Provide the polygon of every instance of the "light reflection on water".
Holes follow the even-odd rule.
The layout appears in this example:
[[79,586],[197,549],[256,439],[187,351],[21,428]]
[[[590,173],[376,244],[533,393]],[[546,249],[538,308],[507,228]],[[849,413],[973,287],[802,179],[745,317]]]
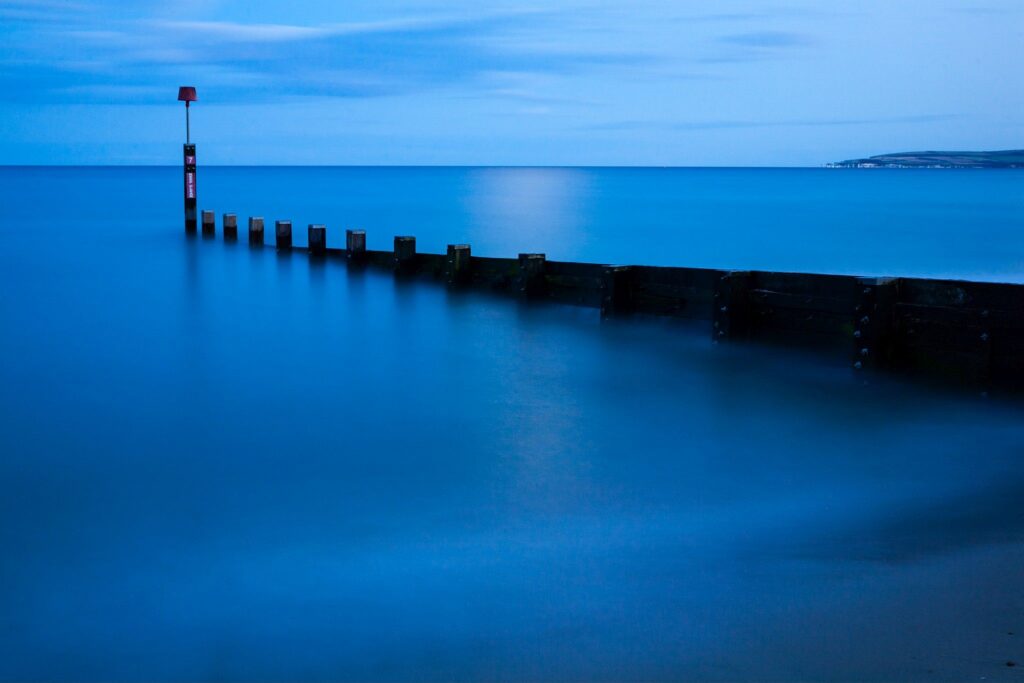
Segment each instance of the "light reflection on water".
[[587,247],[586,227],[589,221],[588,211],[593,184],[592,176],[581,169],[529,169],[496,168],[492,169],[475,169],[467,175],[467,219],[472,227],[468,239],[472,244],[488,243],[496,256],[507,256],[536,251],[539,244],[554,254],[566,254]]
[[[843,369],[816,358],[754,348],[711,348],[705,330],[655,322],[600,325],[595,310],[536,306],[392,278],[235,245],[184,240],[160,172],[32,171],[44,176],[14,189],[33,206],[58,191],[65,201],[3,223],[0,369],[0,680],[434,680],[513,679],[913,680],[1009,679],[1022,631],[1024,428],[1018,407],[934,395],[898,384],[856,389]],[[602,179],[543,186],[544,173],[511,180],[496,170],[480,191],[509,205],[482,200],[480,216],[534,211],[549,216],[550,232],[584,230],[570,215]],[[127,211],[101,221],[88,201],[100,186],[126,197]],[[166,209],[166,220],[138,223],[148,203]]]

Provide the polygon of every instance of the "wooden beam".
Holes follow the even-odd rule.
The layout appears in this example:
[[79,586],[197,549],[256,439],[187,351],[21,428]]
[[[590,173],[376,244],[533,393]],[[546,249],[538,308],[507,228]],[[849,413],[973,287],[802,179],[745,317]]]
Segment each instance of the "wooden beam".
[[393,268],[395,273],[401,275],[408,275],[412,273],[415,266],[416,258],[416,238],[413,236],[396,236],[394,239]]
[[366,234],[364,230],[352,230],[346,230],[346,257],[349,262],[355,264],[361,264],[365,263],[366,257]]
[[292,245],[292,222],[289,220],[279,220],[275,222],[275,245],[278,250],[284,250],[291,249]]
[[451,244],[447,246],[446,265],[446,280],[448,285],[454,287],[462,286],[468,283],[471,277],[471,246],[466,244],[460,245]]
[[321,224],[310,224],[308,227],[308,247],[310,255],[321,256],[326,254],[326,227]]
[[213,237],[215,234],[215,213],[211,210],[203,210],[201,213],[202,235],[205,237]]
[[545,276],[545,264],[546,258],[545,254],[535,253],[521,253],[518,257],[519,272],[518,277],[518,286],[520,295],[524,298],[532,299],[544,296],[547,291]]
[[264,246],[264,219],[261,217],[250,217],[248,220],[248,243],[250,247],[260,247]]
[[852,368],[860,375],[869,375],[873,372],[892,369],[895,364],[896,334],[897,334],[895,308],[898,298],[899,279],[895,278],[863,278],[856,278],[854,298],[855,302],[852,323]]
[[236,214],[230,213],[224,213],[222,219],[224,241],[237,241],[238,236],[237,227],[237,218]]
[[749,271],[720,271],[714,285],[712,307],[712,342],[717,343],[748,339],[752,336],[753,330],[751,311],[750,293],[753,274]]
[[634,312],[632,284],[633,268],[629,266],[605,266],[603,271],[602,284],[601,317],[605,319],[629,315]]

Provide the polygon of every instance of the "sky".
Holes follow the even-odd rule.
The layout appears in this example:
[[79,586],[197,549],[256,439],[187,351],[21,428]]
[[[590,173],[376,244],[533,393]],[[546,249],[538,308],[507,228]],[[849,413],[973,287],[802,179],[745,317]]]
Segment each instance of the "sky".
[[1017,0],[710,1],[662,0],[529,2],[462,0],[222,0],[0,0],[0,164],[179,164],[185,112],[176,99],[178,85],[195,85],[201,99],[192,108],[193,137],[206,164],[804,166],[888,152],[930,149],[1007,149],[1024,147],[1024,2]]

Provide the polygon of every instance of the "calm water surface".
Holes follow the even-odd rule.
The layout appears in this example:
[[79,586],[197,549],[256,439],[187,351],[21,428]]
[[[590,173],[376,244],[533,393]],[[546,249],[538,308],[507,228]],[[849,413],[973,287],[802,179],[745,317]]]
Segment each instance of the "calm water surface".
[[[843,367],[755,348],[711,349],[706,332],[657,323],[599,324],[595,310],[537,306],[346,270],[343,266],[184,237],[180,225],[180,172],[176,169],[1,169],[0,197],[0,680],[901,680],[1019,680],[1024,651],[1024,417],[1020,407],[937,395],[897,384],[856,390]],[[422,250],[440,251],[448,241],[469,241],[484,256],[546,250],[551,258],[705,266],[1024,279],[1023,173],[696,170],[362,169],[201,169],[201,206],[248,215],[327,223],[329,243],[340,244],[345,226],[366,228],[371,248],[386,248],[395,233],[417,234]]]

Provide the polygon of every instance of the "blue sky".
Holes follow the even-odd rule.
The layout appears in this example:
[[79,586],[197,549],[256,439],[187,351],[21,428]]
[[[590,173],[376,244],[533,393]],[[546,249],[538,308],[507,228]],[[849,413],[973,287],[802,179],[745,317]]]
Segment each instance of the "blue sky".
[[237,164],[773,165],[819,165],[831,160],[911,149],[992,149],[1024,147],[1024,89],[1019,86],[1024,57],[1024,3],[1019,0],[864,0],[857,2],[728,0],[700,2],[562,0],[558,2],[374,0],[268,2],[200,0],[117,2],[110,0],[0,0],[0,82],[6,97],[0,105],[0,163],[178,163],[184,115],[175,99],[178,84],[196,85],[201,100],[193,110],[193,130],[203,163]]

